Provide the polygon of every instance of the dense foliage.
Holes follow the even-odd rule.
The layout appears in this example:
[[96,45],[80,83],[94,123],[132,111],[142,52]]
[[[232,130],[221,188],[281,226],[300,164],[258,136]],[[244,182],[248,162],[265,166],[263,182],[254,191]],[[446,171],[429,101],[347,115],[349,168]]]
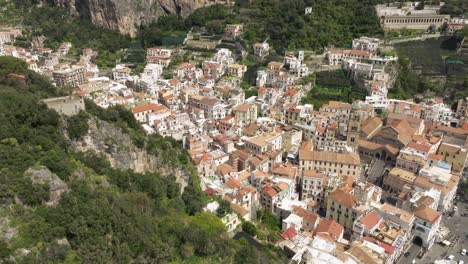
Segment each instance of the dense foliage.
[[163,16],[149,24],[141,27],[140,36],[143,42],[146,47],[163,45],[180,44],[183,40],[187,32],[193,27],[204,27],[208,33],[217,34],[222,34],[226,24],[238,23],[240,21],[238,16],[232,12],[229,8],[223,5],[212,5],[208,7],[197,9],[185,19],[174,15]]
[[[81,49],[86,48],[96,49],[99,52],[95,62],[101,67],[113,67],[117,60],[121,59],[122,54],[121,50],[127,48],[129,44],[130,38],[122,35],[117,32],[93,25],[90,21],[76,17],[68,13],[65,9],[51,6],[47,4],[36,5],[35,1],[28,1],[16,0],[14,5],[5,3],[7,11],[4,18],[5,22],[13,24],[20,23],[24,26],[25,37],[18,39],[17,45],[25,47],[31,47],[31,42],[36,37],[42,36],[46,37],[44,45],[55,50],[60,46],[60,44],[67,41],[72,43],[73,47],[71,51],[71,55],[77,55],[81,53]],[[7,0],[0,0],[1,3]]]
[[[128,132],[140,133],[140,127],[129,111],[119,107],[103,110],[87,101],[88,111],[66,119],[40,102],[42,98],[63,95],[64,91],[59,90],[41,77],[27,70],[27,66],[16,59],[0,56],[0,179],[0,216],[8,221],[0,223],[0,228],[13,228],[19,232],[10,238],[0,237],[0,263],[14,257],[17,263],[166,263],[171,262],[210,263],[233,262],[242,258],[274,263],[274,259],[280,257],[274,253],[252,249],[246,250],[246,246],[228,238],[225,227],[215,214],[200,212],[203,205],[201,194],[194,184],[187,187],[181,196],[180,188],[173,177],[163,177],[156,173],[136,173],[132,171],[114,169],[106,159],[93,153],[76,153],[70,150],[68,141],[62,132],[66,130],[71,137],[78,138],[86,134],[87,127],[84,122],[89,118],[101,117],[119,127],[126,128]],[[39,165],[44,166],[56,174],[68,185],[69,191],[63,194],[57,207],[44,205],[49,197],[49,186],[45,184],[35,184],[24,172]],[[187,170],[192,166],[180,143],[159,138],[149,138],[141,134],[144,147],[168,158],[168,162]],[[9,73],[24,74],[24,79],[17,75],[13,76]],[[19,249],[24,249],[30,252],[22,255]]]
[[302,98],[302,103],[311,104],[318,108],[329,101],[341,101],[350,103],[354,100],[358,99],[363,100],[367,91],[363,91],[351,82],[345,71],[341,69],[338,70],[317,72],[315,75],[312,75],[304,80],[312,84],[312,88],[305,97]]
[[[331,45],[343,47],[349,46],[353,38],[363,36],[361,35],[376,36],[383,34],[379,24],[379,19],[375,11],[374,5],[383,1],[375,0],[345,0],[292,0],[288,1],[274,0],[255,0],[250,4],[246,3],[246,8],[252,10],[253,15],[249,14],[252,21],[244,37],[251,42],[268,40],[276,50],[281,51],[288,49],[301,49],[320,50]],[[312,7],[312,14],[305,14],[305,7]]]

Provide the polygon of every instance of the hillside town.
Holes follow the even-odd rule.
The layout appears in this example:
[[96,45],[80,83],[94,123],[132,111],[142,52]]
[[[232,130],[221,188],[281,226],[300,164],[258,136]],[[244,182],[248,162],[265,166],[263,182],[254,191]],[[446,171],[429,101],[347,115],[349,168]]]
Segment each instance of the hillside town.
[[[64,59],[73,45],[66,41],[56,51],[49,48],[26,49],[11,45],[22,31],[12,28],[0,28],[0,56],[12,56],[24,60],[31,70],[49,78],[59,87],[73,87],[73,95],[44,101],[50,107],[65,115],[73,115],[84,109],[83,97],[104,108],[121,105],[129,109],[148,134],[157,134],[182,142],[196,167],[203,192],[214,199],[204,209],[217,214],[222,202],[227,202],[232,210],[220,217],[229,232],[234,236],[245,221],[255,223],[259,211],[267,211],[281,221],[281,231],[276,239],[266,239],[285,251],[293,263],[373,263],[377,264],[410,263],[423,257],[436,247],[451,248],[453,253],[440,252],[437,263],[455,263],[450,261],[462,259],[459,233],[443,219],[460,217],[462,225],[468,221],[457,209],[457,189],[465,181],[468,155],[468,98],[459,100],[455,110],[436,97],[423,101],[392,99],[387,95],[394,85],[395,77],[388,68],[398,60],[398,56],[378,54],[383,40],[365,36],[353,40],[349,49],[330,48],[326,51],[323,67],[342,68],[352,82],[368,92],[365,99],[351,102],[330,101],[320,106],[302,103],[301,99],[308,95],[314,84],[301,82],[315,71],[305,63],[305,51],[286,52],[281,60],[267,62],[267,67],[256,71],[256,95],[246,96],[247,90],[242,87],[242,79],[249,66],[242,63],[243,57],[226,48],[218,48],[210,58],[201,62],[183,61],[174,65],[174,58],[184,54],[183,48],[153,47],[146,50],[146,64],[141,74],[135,74],[127,64],[117,64],[108,76],[104,76],[93,60],[98,54],[90,49],[83,49],[78,59],[72,62]],[[407,10],[416,20],[396,20],[407,13],[397,14],[388,6],[379,8],[384,26],[393,28],[409,23],[418,27],[438,26],[449,21],[450,17]],[[261,59],[269,55],[271,48],[267,41],[252,45],[253,55]],[[225,28],[226,39],[234,39],[240,36],[243,26],[231,24]],[[8,77],[21,79],[20,74]]]

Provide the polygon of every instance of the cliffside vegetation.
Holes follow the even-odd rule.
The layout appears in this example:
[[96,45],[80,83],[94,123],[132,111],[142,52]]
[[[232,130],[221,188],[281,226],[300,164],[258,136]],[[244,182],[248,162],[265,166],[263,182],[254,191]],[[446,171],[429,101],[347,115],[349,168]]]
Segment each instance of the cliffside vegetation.
[[36,1],[29,1],[15,0],[12,2],[5,0],[0,0],[0,5],[3,9],[0,15],[0,24],[9,24],[17,26],[21,25],[24,29],[24,37],[19,39],[16,44],[25,48],[31,47],[33,40],[40,36],[45,36],[44,46],[56,50],[60,44],[66,41],[71,42],[73,46],[69,55],[76,56],[80,54],[82,48],[91,48],[99,51],[96,60],[97,65],[101,67],[113,67],[117,60],[121,59],[123,54],[121,50],[127,48],[130,42],[130,38],[114,31],[93,25],[92,23],[69,14],[65,9],[51,6],[47,4],[36,5]]
[[[246,245],[228,238],[224,225],[215,215],[201,212],[203,204],[201,193],[191,184],[180,196],[180,188],[173,177],[163,177],[157,173],[140,173],[112,168],[106,159],[93,153],[76,153],[71,150],[69,141],[63,132],[67,131],[70,136],[77,138],[84,136],[87,129],[86,118],[101,118],[130,133],[135,133],[134,139],[154,153],[159,153],[174,166],[192,167],[189,158],[179,143],[158,137],[146,137],[130,112],[120,107],[104,110],[87,102],[88,111],[71,118],[64,118],[39,101],[43,98],[63,95],[67,93],[52,85],[42,77],[27,70],[26,63],[10,57],[0,57],[0,161],[0,253],[0,261],[7,263],[14,259],[18,263],[127,263],[131,262],[146,263],[241,263],[247,258],[256,263],[275,263],[275,259],[282,256],[264,249],[248,249]],[[69,191],[62,194],[58,206],[46,206],[50,190],[48,185],[35,183],[24,171],[43,165],[67,184]],[[22,74],[25,78],[15,75],[9,73]]]

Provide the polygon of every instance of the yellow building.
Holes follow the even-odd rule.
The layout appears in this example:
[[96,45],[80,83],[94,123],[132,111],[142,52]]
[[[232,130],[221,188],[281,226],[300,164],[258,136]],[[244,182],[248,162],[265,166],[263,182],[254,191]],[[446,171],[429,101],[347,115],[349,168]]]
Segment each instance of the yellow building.
[[340,189],[338,189],[331,193],[330,193],[327,199],[327,203],[326,218],[335,220],[340,224],[344,226],[346,230],[351,231],[355,220],[365,213],[366,213],[369,208],[365,203],[360,202],[359,197]]
[[351,176],[356,179],[360,177],[361,170],[360,163],[360,159],[358,154],[354,153],[321,152],[315,151],[301,150],[299,153],[299,159],[300,169],[302,173],[306,170],[313,170],[321,172],[326,174],[331,173],[336,173],[339,175],[346,175]]
[[401,192],[404,188],[405,185],[409,185],[412,186],[417,177],[414,173],[395,167],[384,177],[383,184],[383,188],[384,190],[388,190],[391,192],[397,193]]

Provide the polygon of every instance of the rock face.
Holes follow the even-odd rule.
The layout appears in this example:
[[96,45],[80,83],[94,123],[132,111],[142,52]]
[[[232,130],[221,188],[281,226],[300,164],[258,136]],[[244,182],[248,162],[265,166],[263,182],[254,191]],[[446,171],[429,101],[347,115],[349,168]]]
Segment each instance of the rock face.
[[150,154],[146,150],[138,148],[134,145],[129,135],[125,133],[120,129],[107,122],[97,119],[89,120],[89,127],[88,134],[80,140],[72,143],[75,150],[84,152],[88,151],[92,151],[106,156],[113,167],[123,169],[130,169],[136,172],[142,173],[147,172],[155,172],[165,176],[175,176],[177,181],[181,186],[181,192],[190,183],[190,173],[179,168],[175,168],[169,165],[160,158]]
[[49,197],[49,201],[45,205],[52,206],[57,205],[60,200],[62,194],[68,191],[68,187],[66,183],[61,180],[55,173],[53,173],[47,168],[43,166],[36,167],[30,168],[24,174],[30,177],[32,182],[36,184],[45,184],[49,185],[50,194]]
[[121,0],[54,0],[55,4],[69,9],[73,12],[77,13],[82,17],[90,19],[94,24],[103,26],[120,32],[132,36],[136,36],[137,28],[141,25],[153,21],[163,15],[171,14],[183,16],[187,16],[198,8],[215,3],[225,1],[211,0]]

